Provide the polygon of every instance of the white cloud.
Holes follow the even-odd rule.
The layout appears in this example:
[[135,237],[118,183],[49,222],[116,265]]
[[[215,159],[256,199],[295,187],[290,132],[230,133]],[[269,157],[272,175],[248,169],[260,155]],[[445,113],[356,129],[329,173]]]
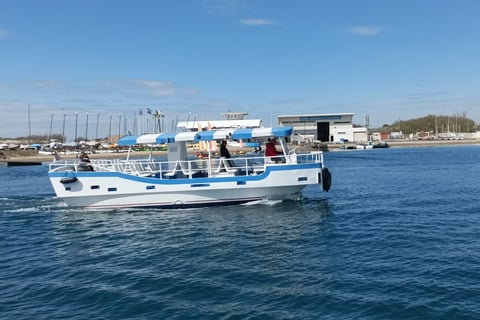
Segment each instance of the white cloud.
[[371,26],[355,26],[357,27],[353,27],[348,30],[350,33],[361,36],[375,36],[383,32],[383,28],[379,27]]
[[9,38],[12,34],[9,30],[0,28],[0,39],[2,39]]
[[268,19],[241,19],[240,22],[241,24],[249,26],[257,26],[276,25],[280,25],[276,21]]
[[171,96],[176,95],[177,91],[175,87],[172,83],[164,81],[155,81],[143,80],[139,80],[135,82],[142,86],[147,88],[151,93],[152,94],[156,96]]

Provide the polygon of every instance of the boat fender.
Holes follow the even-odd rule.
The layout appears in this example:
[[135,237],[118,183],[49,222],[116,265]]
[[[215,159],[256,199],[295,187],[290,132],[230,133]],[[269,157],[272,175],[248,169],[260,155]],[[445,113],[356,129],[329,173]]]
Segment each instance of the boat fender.
[[76,182],[79,179],[75,176],[70,176],[72,177],[65,177],[61,178],[60,183],[64,184],[68,184]]
[[331,184],[331,174],[328,169],[329,168],[322,168],[322,189],[327,192],[330,190]]

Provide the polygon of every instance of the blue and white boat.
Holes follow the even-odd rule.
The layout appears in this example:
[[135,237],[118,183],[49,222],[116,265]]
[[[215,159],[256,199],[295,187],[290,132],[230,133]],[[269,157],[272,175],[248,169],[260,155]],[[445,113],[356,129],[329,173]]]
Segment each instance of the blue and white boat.
[[[292,127],[276,127],[272,128],[246,128],[214,130],[194,132],[183,132],[175,134],[150,134],[139,136],[126,136],[118,141],[119,146],[131,146],[141,144],[169,144],[166,159],[155,159],[151,156],[145,159],[135,159],[128,153],[125,159],[92,159],[90,163],[83,163],[78,160],[61,160],[50,164],[48,175],[57,197],[63,199],[68,206],[94,208],[120,208],[129,207],[150,208],[182,208],[243,203],[268,198],[284,198],[299,194],[307,185],[317,185],[324,191],[329,191],[331,178],[329,171],[324,165],[322,152],[297,153],[294,149],[289,151],[285,139],[292,134]],[[206,158],[198,160],[192,152],[187,152],[187,146],[205,141],[216,141],[226,139],[248,141],[263,140],[269,137],[275,137],[279,143],[277,148],[279,155],[273,159],[258,153],[245,154],[228,159],[217,157],[209,150]]]

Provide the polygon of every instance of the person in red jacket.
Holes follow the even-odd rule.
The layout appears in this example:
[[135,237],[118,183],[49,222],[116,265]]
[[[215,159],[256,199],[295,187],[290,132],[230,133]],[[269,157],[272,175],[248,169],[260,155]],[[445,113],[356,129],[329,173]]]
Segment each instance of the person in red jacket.
[[267,157],[271,157],[271,160],[277,163],[278,162],[281,160],[279,157],[276,157],[281,153],[276,150],[275,143],[276,143],[275,138],[268,138],[268,140],[266,144],[265,152],[265,156]]

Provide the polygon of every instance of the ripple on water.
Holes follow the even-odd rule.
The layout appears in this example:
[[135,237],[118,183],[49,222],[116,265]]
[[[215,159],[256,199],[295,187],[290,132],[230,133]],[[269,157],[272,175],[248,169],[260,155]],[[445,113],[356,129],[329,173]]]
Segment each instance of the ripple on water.
[[478,200],[480,171],[480,148],[417,149],[325,154],[333,179],[332,189],[327,194],[312,186],[305,189],[302,200],[267,200],[236,206],[182,210],[83,210],[67,207],[54,197],[42,168],[32,168],[22,173],[21,168],[1,175],[0,250],[0,291],[2,295],[2,317],[9,319],[192,319],[473,319],[480,318],[480,221]]

